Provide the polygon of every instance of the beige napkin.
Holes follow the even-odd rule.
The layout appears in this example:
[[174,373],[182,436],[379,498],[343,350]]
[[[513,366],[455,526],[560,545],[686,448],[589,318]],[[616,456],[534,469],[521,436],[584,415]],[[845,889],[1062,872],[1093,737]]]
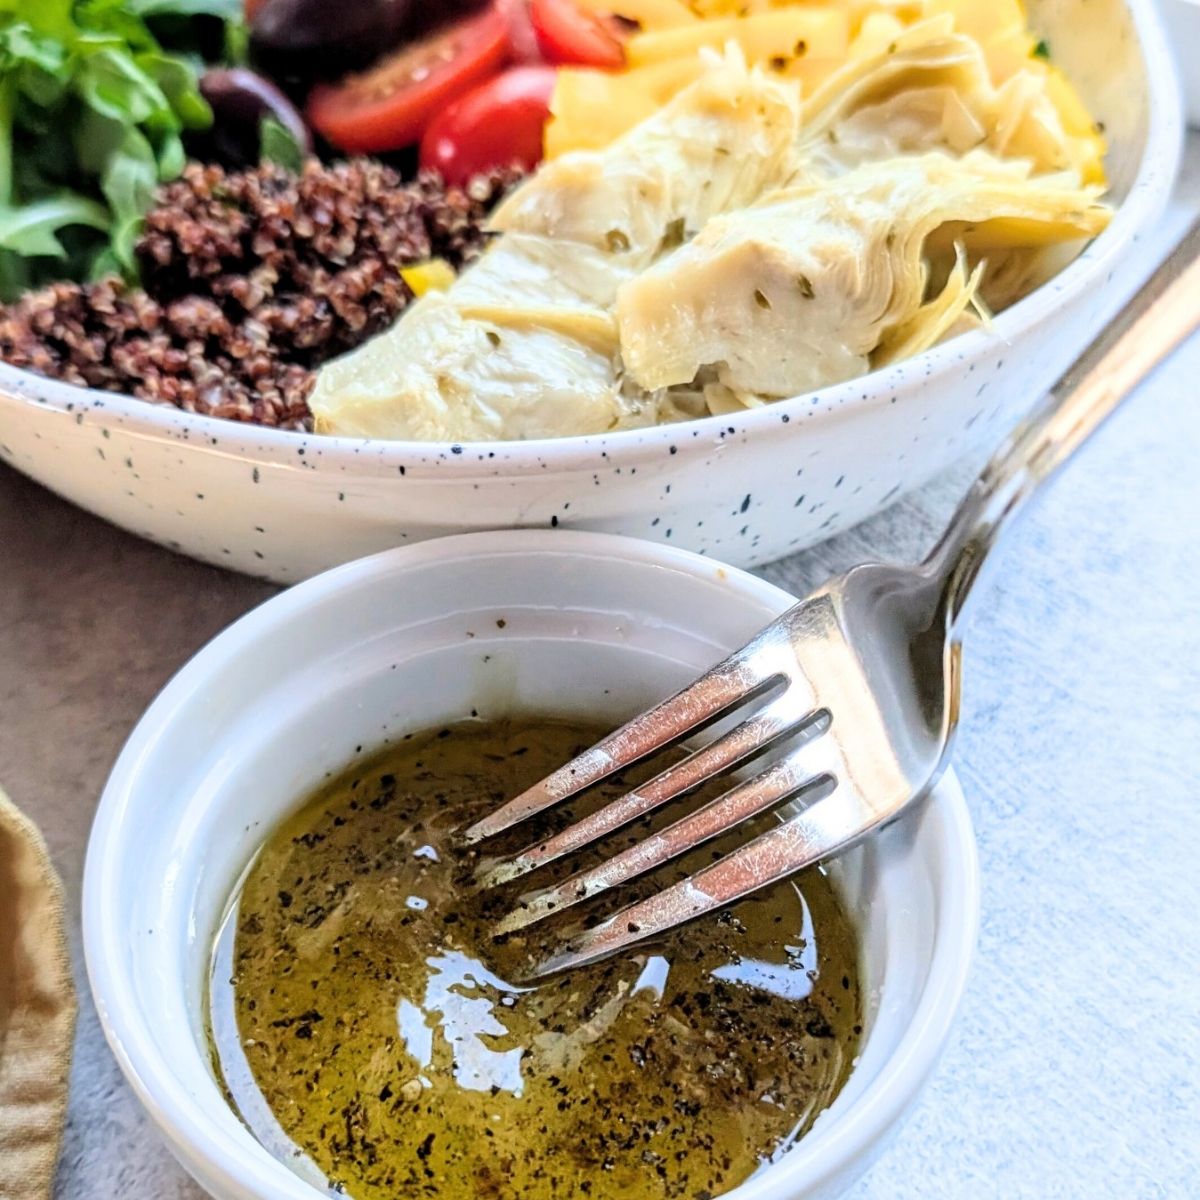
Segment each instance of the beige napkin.
[[68,1074],[76,1010],[75,995],[65,940],[61,883],[49,861],[42,836],[0,790],[0,1200],[41,1200],[50,1197],[66,1108]]

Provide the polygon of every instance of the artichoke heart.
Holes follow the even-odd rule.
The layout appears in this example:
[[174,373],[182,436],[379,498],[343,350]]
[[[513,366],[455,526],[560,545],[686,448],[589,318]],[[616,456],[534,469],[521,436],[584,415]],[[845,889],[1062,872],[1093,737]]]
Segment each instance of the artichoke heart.
[[1002,245],[1015,236],[1024,246],[1092,236],[1106,225],[1107,210],[1095,202],[1094,190],[1077,188],[1070,178],[1029,179],[1028,167],[977,151],[958,160],[940,152],[870,162],[842,176],[835,186],[813,185],[784,190],[743,211],[712,220],[691,243],[621,286],[616,307],[623,363],[629,379],[647,391],[691,383],[703,369],[714,368],[721,383],[736,394],[773,397],[794,395],[868,371],[874,351],[921,310],[933,266],[926,258],[927,241],[936,230],[953,222],[965,245]]
[[745,206],[769,189],[780,185],[789,173],[800,120],[796,91],[750,70],[733,47],[726,58],[655,113],[602,151],[576,151],[544,164],[532,178],[516,190],[493,214],[491,227],[504,233],[521,232],[588,245],[607,252],[637,269],[648,264],[669,244],[702,227],[711,216]]
[[[510,307],[502,325],[485,313],[468,317],[442,293],[431,293],[413,306],[392,330],[323,368],[311,402],[318,431],[352,436],[457,442],[566,436],[582,425],[593,431],[649,422],[649,413],[640,421],[641,405],[621,395],[615,379],[612,351],[598,347],[594,315],[580,309],[580,337],[569,336],[569,315],[558,314],[556,329],[547,328],[536,309],[527,322]],[[611,318],[604,312],[601,320],[611,329]]]
[[1073,170],[1084,183],[1102,183],[1104,142],[1092,126],[1076,120],[1069,128],[1052,97],[1058,94],[1057,76],[1041,60],[1031,59],[996,87],[982,45],[962,32],[954,32],[951,19],[943,14],[909,28],[875,52],[851,60],[804,102],[798,172],[805,178],[834,175],[865,162],[941,148],[957,155],[982,147],[1005,157],[1028,160],[1038,173]]

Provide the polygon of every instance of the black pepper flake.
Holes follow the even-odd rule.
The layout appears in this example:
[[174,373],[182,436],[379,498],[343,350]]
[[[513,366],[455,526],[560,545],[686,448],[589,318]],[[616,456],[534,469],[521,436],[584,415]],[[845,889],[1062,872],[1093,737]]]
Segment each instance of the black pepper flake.
[[824,1015],[817,1013],[808,1019],[805,1025],[805,1029],[809,1036],[820,1039],[827,1039],[835,1037],[835,1032]]

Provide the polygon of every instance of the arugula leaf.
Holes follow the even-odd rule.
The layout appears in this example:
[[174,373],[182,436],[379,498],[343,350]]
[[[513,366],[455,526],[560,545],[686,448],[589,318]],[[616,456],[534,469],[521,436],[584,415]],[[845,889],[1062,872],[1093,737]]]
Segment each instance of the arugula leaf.
[[137,63],[154,82],[168,101],[170,108],[184,128],[203,129],[211,125],[213,117],[211,108],[200,92],[196,73],[189,63],[181,59],[158,52],[139,54]]
[[141,227],[142,217],[152,204],[154,191],[159,179],[158,162],[154,151],[146,137],[136,129],[128,129],[120,146],[111,157],[102,174],[101,187],[112,211],[113,221],[110,242],[110,249],[123,270],[132,274],[135,268],[134,246]]
[[0,0],[0,293],[11,295],[14,289],[65,270],[84,275],[115,267],[131,275],[135,270],[134,245],[157,183],[177,177],[186,162],[182,137],[187,130],[208,128],[213,116],[197,85],[202,63],[187,54],[171,54],[155,36],[160,28],[182,48],[196,44],[189,21],[197,17],[225,20],[227,42],[241,26],[241,0]]
[[226,22],[225,28],[224,49],[225,57],[230,65],[237,66],[245,66],[249,62],[250,52],[250,34],[248,24],[243,20],[231,20]]
[[304,152],[292,132],[274,117],[267,116],[260,121],[260,155],[262,159],[294,172],[299,172],[303,166]]
[[56,235],[66,226],[82,225],[103,231],[109,229],[110,217],[103,205],[78,195],[67,193],[57,197],[14,209],[0,209],[0,249],[11,251],[27,257],[40,256],[63,258],[67,253]]
[[66,64],[66,56],[62,45],[38,33],[28,24],[21,23],[9,26],[0,33],[0,45],[2,49],[5,71],[10,70],[17,65],[37,70],[52,77],[60,76]]
[[206,15],[218,17],[228,21],[233,21],[240,18],[242,11],[242,0],[127,0],[128,6],[133,12],[142,17],[164,15],[183,15],[187,16]]
[[170,119],[171,105],[162,90],[128,53],[104,45],[83,56],[73,86],[85,103],[101,114],[131,125],[143,124],[157,117]]
[[163,137],[157,149],[158,166],[157,170],[159,182],[168,182],[178,177],[186,165],[187,157],[182,138],[176,133],[172,132]]
[[106,164],[119,149],[124,138],[126,127],[123,121],[103,115],[92,109],[87,109],[81,114],[72,131],[73,151],[79,168],[84,174],[98,176],[103,172]]
[[64,42],[70,39],[76,28],[73,16],[74,0],[5,0],[0,6],[0,13],[12,15],[14,20],[27,22],[32,29],[42,36]]

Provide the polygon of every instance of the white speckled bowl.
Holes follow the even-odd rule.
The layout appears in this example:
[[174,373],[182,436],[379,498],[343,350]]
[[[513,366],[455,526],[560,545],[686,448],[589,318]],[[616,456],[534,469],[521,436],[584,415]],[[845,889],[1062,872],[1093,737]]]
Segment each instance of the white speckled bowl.
[[1122,279],[1140,231],[1153,225],[1165,205],[1178,163],[1182,126],[1174,70],[1152,0],[1031,0],[1032,19],[1108,131],[1112,196],[1119,206],[1111,226],[1056,278],[998,317],[991,332],[974,332],[867,377],[745,413],[648,430],[558,440],[460,445],[303,436],[198,417],[129,398],[68,387],[0,365],[0,457],[67,497],[134,532],[208,561],[286,583],[386,547],[471,529],[564,526],[630,534],[693,549],[744,566],[770,561],[853,525],[943,468],[974,444],[993,442],[1046,390],[1130,289]]
[[[663,545],[595,534],[512,531],[447,539],[389,552],[338,569],[276,596],[213,640],[167,686],[135,729],[115,766],[97,811],[85,870],[83,927],[88,973],[104,1030],[125,1074],[184,1166],[219,1200],[316,1200],[325,1195],[269,1155],[228,1108],[214,1079],[204,1031],[203,996],[214,932],[235,882],[268,831],[329,775],[390,738],[465,716],[473,708],[486,718],[524,710],[618,723],[717,661],[794,601],[787,593],[753,577]],[[832,871],[863,935],[865,1036],[853,1073],[836,1101],[797,1145],[730,1195],[730,1200],[833,1200],[874,1161],[907,1114],[941,1054],[962,995],[975,941],[978,913],[978,868],[968,812],[955,779],[947,775],[929,800],[834,864]]]

